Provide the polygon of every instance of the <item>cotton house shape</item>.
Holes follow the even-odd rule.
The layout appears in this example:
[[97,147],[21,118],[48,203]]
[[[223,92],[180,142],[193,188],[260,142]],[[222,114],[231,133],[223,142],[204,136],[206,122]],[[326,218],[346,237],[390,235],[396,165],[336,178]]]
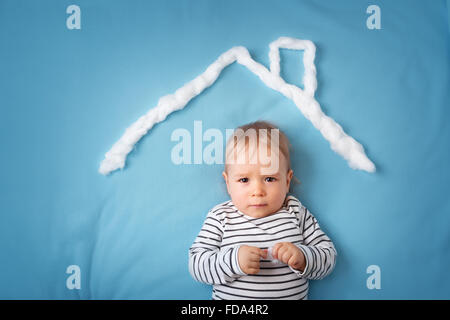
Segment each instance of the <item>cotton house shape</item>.
[[[313,41],[285,37],[281,37],[269,45],[270,70],[261,64],[252,59],[247,49],[241,46],[234,47],[225,52],[201,74],[171,94],[161,97],[156,107],[152,108],[129,127],[122,136],[105,155],[104,159],[101,163],[99,170],[101,174],[106,175],[125,166],[126,157],[132,151],[135,144],[157,123],[164,121],[169,114],[177,110],[183,109],[189,102],[193,98],[200,94],[215,82],[224,68],[235,62],[244,66],[259,77],[265,85],[279,92],[294,102],[298,108],[330,144],[331,149],[343,157],[352,169],[370,172],[375,172],[375,165],[366,155],[362,145],[343,131],[342,127],[331,118],[324,114],[319,104],[314,98],[314,94],[317,88],[316,69],[314,62],[316,49]],[[283,80],[280,75],[280,48],[296,50],[303,50],[304,75],[303,80],[304,90]]]

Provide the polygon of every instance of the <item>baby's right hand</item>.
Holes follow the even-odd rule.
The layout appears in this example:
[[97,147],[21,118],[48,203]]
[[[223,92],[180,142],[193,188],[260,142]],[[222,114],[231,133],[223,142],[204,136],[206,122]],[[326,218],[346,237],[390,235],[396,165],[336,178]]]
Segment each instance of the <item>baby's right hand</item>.
[[267,258],[267,250],[264,250],[257,247],[251,246],[243,245],[239,248],[238,255],[238,260],[241,270],[247,274],[255,274],[259,272],[260,268],[260,258]]

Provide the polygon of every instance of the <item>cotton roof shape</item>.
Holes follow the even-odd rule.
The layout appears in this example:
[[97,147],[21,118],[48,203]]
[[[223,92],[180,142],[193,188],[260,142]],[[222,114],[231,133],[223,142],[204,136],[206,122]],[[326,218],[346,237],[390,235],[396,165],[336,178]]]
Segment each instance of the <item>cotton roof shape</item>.
[[[363,146],[353,138],[344,132],[341,126],[330,117],[324,114],[319,104],[314,98],[314,94],[317,88],[316,69],[314,62],[316,49],[313,41],[285,37],[281,37],[269,45],[270,70],[261,64],[252,59],[247,49],[241,46],[234,47],[225,52],[201,74],[171,94],[161,97],[156,107],[152,108],[129,127],[122,136],[105,155],[104,159],[101,163],[99,170],[101,174],[106,175],[118,169],[122,169],[125,165],[127,155],[132,151],[135,144],[157,123],[164,121],[169,114],[177,110],[183,109],[189,102],[193,98],[200,94],[215,82],[224,68],[235,62],[244,66],[259,77],[265,85],[279,92],[294,102],[303,115],[308,119],[330,144],[331,149],[343,157],[351,168],[357,170],[362,170],[373,173],[376,169],[372,161],[366,156]],[[280,75],[280,57],[279,52],[280,48],[304,51],[303,58],[304,67],[303,90],[296,86],[285,82]]]

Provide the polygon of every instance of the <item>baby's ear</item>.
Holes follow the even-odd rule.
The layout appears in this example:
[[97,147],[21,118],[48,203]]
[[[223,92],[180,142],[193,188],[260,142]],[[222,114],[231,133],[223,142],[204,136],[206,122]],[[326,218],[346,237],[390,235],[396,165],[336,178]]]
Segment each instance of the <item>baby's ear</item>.
[[229,193],[228,182],[228,177],[226,172],[224,171],[223,170],[222,175],[225,181],[227,189],[228,194]]
[[224,171],[223,170],[222,175],[227,185],[228,188],[228,177],[226,172]]
[[287,185],[289,188],[290,184],[291,181],[293,176],[293,171],[294,170],[290,169],[287,174]]

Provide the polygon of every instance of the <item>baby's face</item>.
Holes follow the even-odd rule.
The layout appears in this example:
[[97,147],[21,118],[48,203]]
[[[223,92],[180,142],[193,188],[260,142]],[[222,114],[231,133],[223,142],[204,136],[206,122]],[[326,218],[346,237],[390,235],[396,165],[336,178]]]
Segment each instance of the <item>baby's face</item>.
[[[278,158],[271,158],[270,162],[264,161],[265,165],[263,165],[258,161],[247,159],[249,161],[243,161],[232,164],[228,164],[226,170],[223,175],[227,185],[227,189],[233,203],[241,212],[252,217],[259,218],[267,216],[278,211],[282,206],[289,189],[290,182],[294,171],[288,169],[286,159],[282,153],[274,155]],[[276,166],[271,165],[274,161],[278,162]]]

